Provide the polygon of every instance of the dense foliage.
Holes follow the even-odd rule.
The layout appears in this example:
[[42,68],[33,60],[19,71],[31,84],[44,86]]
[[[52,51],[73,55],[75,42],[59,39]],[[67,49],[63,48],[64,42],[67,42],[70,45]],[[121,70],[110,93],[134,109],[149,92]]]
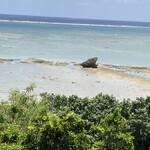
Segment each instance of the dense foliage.
[[47,93],[40,93],[41,98],[37,101],[36,95],[33,94],[34,84],[31,84],[25,91],[13,90],[10,91],[9,101],[1,102],[0,105],[0,149],[5,150],[68,150],[134,150],[132,149],[141,150],[150,150],[150,97],[145,98],[139,98],[135,101],[125,100],[122,102],[118,102],[115,97],[107,95],[100,94],[91,99],[87,98],[80,98],[74,95],[69,97],[57,95],[58,96],[53,96]]

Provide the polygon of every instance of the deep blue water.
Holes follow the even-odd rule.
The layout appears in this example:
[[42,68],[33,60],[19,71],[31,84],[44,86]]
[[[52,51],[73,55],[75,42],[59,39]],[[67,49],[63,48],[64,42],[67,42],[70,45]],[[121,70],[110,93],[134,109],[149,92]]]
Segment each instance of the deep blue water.
[[15,21],[13,20],[20,21],[28,21],[43,22],[64,23],[69,23],[84,24],[107,25],[116,25],[133,26],[137,26],[150,27],[150,22],[142,22],[122,21],[108,20],[104,20],[88,19],[83,19],[71,18],[67,18],[51,17],[34,16],[17,15],[14,15],[0,14],[0,20],[10,20]]

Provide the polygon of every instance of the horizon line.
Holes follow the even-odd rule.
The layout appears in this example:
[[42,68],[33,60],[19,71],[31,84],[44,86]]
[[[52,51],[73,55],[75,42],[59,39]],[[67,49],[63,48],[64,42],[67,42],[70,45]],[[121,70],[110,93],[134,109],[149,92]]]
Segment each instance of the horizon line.
[[18,14],[6,14],[0,13],[0,15],[4,15],[19,16],[34,17],[41,17],[45,18],[43,17],[48,18],[58,18],[62,19],[60,18],[67,19],[73,19],[86,20],[90,20],[105,21],[112,21],[119,22],[117,21],[124,22],[129,22],[144,23],[150,23],[150,22],[144,21],[138,21],[124,20],[119,20],[105,19],[91,18],[82,18],[70,17],[66,17],[52,16],[47,16],[39,15],[41,16],[37,15],[24,15],[20,14],[22,15]]

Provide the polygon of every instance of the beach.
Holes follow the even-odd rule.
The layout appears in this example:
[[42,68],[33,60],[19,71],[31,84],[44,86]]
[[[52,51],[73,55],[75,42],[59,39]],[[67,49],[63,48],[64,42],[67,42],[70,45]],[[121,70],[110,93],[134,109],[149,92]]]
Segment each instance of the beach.
[[[142,26],[136,22],[124,22],[126,23],[119,21],[109,21],[99,20],[98,22],[93,20],[69,19],[72,22],[67,22],[66,18],[51,18],[31,17],[25,16],[26,20],[22,20],[24,17],[19,20],[15,19],[18,16],[13,16],[14,20],[9,20],[12,16],[6,15],[4,20],[0,20],[0,96],[0,100],[8,100],[8,94],[10,89],[18,89],[22,91],[31,83],[36,83],[35,95],[36,93],[38,97],[40,93],[45,92],[64,95],[68,96],[73,95],[77,95],[80,97],[94,97],[100,93],[112,95],[116,97],[120,102],[124,99],[129,99],[134,100],[138,97],[145,97],[150,95],[150,67],[149,63],[150,53],[149,49],[150,45],[150,25],[142,23]],[[99,58],[97,62],[99,64],[98,68],[82,68],[80,63],[92,57],[97,57]],[[53,23],[51,19],[56,20]],[[44,18],[46,22],[42,22]],[[35,19],[40,19],[36,21]]]
[[0,81],[0,100],[8,100],[8,93],[10,89],[18,89],[22,91],[26,88],[29,84],[34,82],[36,84],[35,93],[38,97],[40,93],[45,92],[69,96],[73,95],[77,95],[80,97],[94,97],[100,93],[112,95],[120,101],[130,98],[131,100],[135,100],[138,97],[147,97],[150,93],[150,68],[146,67],[133,67],[121,66],[105,65],[101,65],[97,68],[82,68],[79,63],[71,62],[58,62],[48,61],[33,59],[0,59],[0,74],[1,72]]

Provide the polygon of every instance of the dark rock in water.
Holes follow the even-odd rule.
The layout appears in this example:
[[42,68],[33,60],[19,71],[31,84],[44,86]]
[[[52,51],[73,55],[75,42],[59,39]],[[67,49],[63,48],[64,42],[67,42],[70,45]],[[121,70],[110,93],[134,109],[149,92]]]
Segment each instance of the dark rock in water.
[[85,68],[89,68],[89,67],[93,68],[97,68],[98,65],[96,63],[98,59],[98,57],[93,57],[95,58],[91,58],[86,61],[81,63],[81,66]]

